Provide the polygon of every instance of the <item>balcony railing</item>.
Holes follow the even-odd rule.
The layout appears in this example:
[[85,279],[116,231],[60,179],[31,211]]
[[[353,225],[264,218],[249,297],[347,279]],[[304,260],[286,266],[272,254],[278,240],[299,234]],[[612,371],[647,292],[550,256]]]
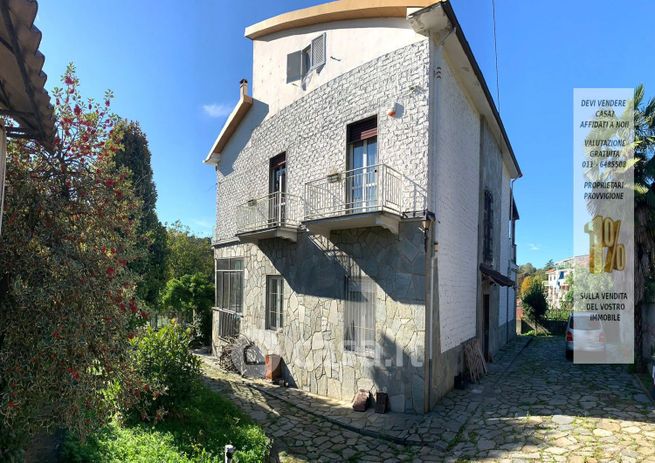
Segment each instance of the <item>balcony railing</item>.
[[235,338],[239,335],[241,315],[236,312],[215,307],[214,310],[218,315],[217,334],[220,338],[225,339]]
[[300,220],[302,212],[301,202],[299,197],[283,192],[274,192],[263,197],[251,200],[237,207],[237,233],[244,233],[278,227],[297,228],[300,224]]
[[394,169],[384,164],[373,165],[334,174],[306,183],[305,188],[305,220],[313,220],[342,215],[372,212],[388,212],[399,216],[408,211],[423,211],[425,207],[425,194],[423,190]]

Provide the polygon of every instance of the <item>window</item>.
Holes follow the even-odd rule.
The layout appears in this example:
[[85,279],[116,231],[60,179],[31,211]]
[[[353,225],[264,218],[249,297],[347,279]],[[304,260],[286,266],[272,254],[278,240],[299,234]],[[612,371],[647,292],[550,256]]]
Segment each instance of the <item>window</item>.
[[356,123],[350,124],[347,128],[348,155],[347,164],[348,173],[346,179],[347,210],[352,213],[358,213],[365,212],[378,206],[378,182],[377,135],[377,118],[373,117]]
[[291,53],[287,55],[287,77],[286,82],[288,83],[303,79],[313,70],[318,68],[324,65],[326,61],[326,35],[322,34],[312,39],[309,45],[301,50]]
[[344,348],[357,353],[369,355],[374,355],[375,349],[375,306],[376,296],[373,282],[368,276],[351,276],[346,278],[346,298],[344,318]]
[[301,53],[301,76],[304,77],[310,72],[311,68],[311,47],[306,47],[308,48],[303,49]]
[[483,259],[485,263],[493,263],[493,195],[489,190],[485,190],[484,195],[484,229],[483,252]]
[[270,159],[269,164],[269,209],[268,226],[284,226],[286,221],[286,205],[287,201],[286,188],[286,174],[287,170],[286,165],[286,154],[282,153]]
[[280,276],[268,275],[266,283],[266,329],[276,330],[283,327],[283,278]]
[[216,307],[225,311],[229,311],[240,314],[242,313],[243,297],[243,279],[244,267],[242,258],[232,258],[228,259],[216,259],[215,266],[216,283],[215,292]]

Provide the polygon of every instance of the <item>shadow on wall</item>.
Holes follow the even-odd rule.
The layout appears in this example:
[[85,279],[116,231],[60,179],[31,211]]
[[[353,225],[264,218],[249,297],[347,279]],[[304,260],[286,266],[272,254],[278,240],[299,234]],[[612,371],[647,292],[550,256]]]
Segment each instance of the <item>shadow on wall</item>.
[[400,238],[385,229],[376,227],[332,232],[331,240],[304,233],[299,234],[297,244],[281,240],[263,240],[259,242],[260,249],[270,260],[273,265],[296,293],[317,297],[340,299],[345,299],[346,277],[363,273],[375,281],[387,296],[398,302],[410,304],[423,304],[425,299],[425,253],[423,247],[423,235],[417,222],[407,222],[400,225]]
[[240,153],[250,141],[254,131],[262,122],[265,118],[269,111],[269,106],[260,100],[254,99],[252,106],[221,153],[220,169],[222,174],[226,176],[230,174],[234,171],[234,163]]
[[272,264],[293,290],[298,294],[324,298],[344,299],[344,283],[346,274],[343,267],[328,253],[315,244],[314,237],[305,233],[299,233],[298,242],[294,243],[283,240],[261,240],[258,245],[262,253],[266,255]]
[[[413,352],[398,343],[398,339],[394,340],[383,334],[379,340],[378,345],[379,351],[376,355],[376,359],[369,368],[369,375],[373,379],[376,390],[388,393],[390,410],[396,412],[423,413],[424,380],[423,375],[423,352]],[[406,339],[408,344],[410,340]]]

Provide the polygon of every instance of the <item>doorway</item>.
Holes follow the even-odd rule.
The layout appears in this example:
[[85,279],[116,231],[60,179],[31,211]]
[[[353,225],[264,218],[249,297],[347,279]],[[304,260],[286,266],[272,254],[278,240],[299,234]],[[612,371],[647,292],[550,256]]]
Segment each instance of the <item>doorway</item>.
[[368,119],[348,126],[348,142],[346,188],[346,210],[350,213],[356,213],[367,212],[374,209],[378,206],[378,176],[379,172],[377,146],[377,118]]
[[270,159],[269,178],[269,216],[268,223],[271,227],[284,225],[286,217],[286,204],[287,200],[286,195],[287,182],[286,153],[282,153]]

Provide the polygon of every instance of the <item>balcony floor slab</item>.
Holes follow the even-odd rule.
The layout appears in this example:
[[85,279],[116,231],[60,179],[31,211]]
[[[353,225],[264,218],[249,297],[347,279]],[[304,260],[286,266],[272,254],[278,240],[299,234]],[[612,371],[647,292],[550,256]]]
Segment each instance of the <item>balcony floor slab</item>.
[[276,239],[274,238],[285,239],[296,243],[298,229],[293,227],[271,227],[269,228],[256,230],[237,233],[237,237],[241,242],[248,243],[256,243],[260,240],[265,239]]
[[382,227],[388,230],[393,234],[398,235],[398,227],[402,217],[398,215],[383,211],[368,212],[326,217],[310,220],[302,221],[303,225],[313,234],[322,235],[329,238],[330,232],[334,230],[341,230],[374,227]]

